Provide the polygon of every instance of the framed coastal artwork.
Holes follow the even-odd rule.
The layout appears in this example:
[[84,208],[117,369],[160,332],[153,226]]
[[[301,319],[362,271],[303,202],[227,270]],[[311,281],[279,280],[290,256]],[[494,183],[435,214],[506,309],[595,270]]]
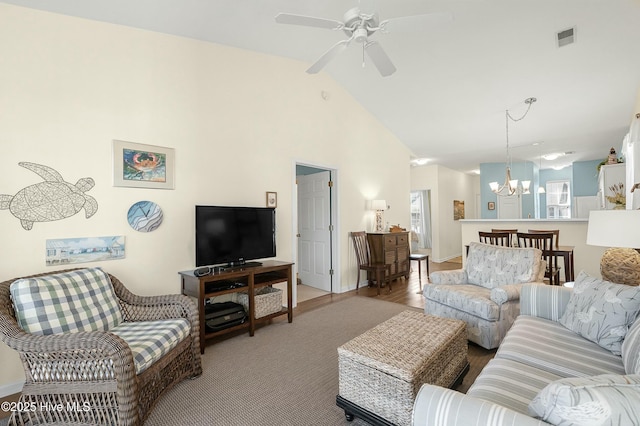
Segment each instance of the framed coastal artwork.
[[465,218],[464,201],[458,200],[454,200],[454,220],[458,220],[463,219]]
[[113,162],[114,186],[162,189],[174,189],[174,182],[175,154],[173,148],[142,144],[117,140],[113,140]]
[[73,238],[57,239],[46,239],[46,265],[49,266],[59,265],[125,259],[125,236],[105,236],[103,237]]

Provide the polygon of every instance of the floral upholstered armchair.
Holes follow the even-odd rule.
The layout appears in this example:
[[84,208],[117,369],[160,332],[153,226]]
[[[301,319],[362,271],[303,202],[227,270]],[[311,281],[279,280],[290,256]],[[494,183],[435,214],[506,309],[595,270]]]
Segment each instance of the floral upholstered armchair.
[[517,248],[498,246],[471,242],[464,269],[445,271],[438,271],[430,274],[431,284],[424,287],[425,313],[438,316],[460,319],[467,323],[468,339],[487,349],[492,349],[498,346],[520,312],[520,289],[524,283],[535,282],[542,283],[545,267],[541,251],[534,248]]
[[[202,372],[200,353],[198,311],[196,306],[186,295],[138,296],[128,291],[118,279],[97,267],[54,272],[0,282],[0,339],[19,354],[24,367],[25,382],[18,405],[22,410],[12,412],[9,424],[51,424],[134,425],[142,424],[161,395],[184,378],[199,376]],[[50,410],[46,408],[58,406],[63,409]]]

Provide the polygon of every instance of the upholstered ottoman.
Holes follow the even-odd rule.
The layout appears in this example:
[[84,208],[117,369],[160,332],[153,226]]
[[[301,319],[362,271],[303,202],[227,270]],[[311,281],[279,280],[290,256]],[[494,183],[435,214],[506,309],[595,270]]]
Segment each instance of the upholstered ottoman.
[[407,310],[369,330],[338,348],[339,368],[339,393],[336,404],[344,409],[347,420],[353,420],[355,415],[375,425],[410,425],[413,403],[422,384],[427,383],[451,387],[459,382],[468,369],[466,325],[463,321],[426,315],[421,312]]

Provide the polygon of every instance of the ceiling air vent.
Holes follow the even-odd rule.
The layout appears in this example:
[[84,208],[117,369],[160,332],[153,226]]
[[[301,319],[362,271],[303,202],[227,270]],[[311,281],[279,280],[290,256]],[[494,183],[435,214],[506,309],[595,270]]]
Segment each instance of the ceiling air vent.
[[575,27],[573,27],[568,29],[561,31],[557,33],[557,39],[558,47],[562,47],[571,44],[575,43],[576,39],[576,31]]

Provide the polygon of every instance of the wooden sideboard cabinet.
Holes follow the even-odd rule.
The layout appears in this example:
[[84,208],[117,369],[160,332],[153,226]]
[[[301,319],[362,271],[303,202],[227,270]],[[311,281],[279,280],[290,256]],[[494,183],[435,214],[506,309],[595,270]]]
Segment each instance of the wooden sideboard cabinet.
[[392,233],[367,233],[369,247],[372,262],[383,262],[390,265],[390,279],[393,280],[402,277],[408,280],[410,272],[410,261],[409,232],[394,232]]

